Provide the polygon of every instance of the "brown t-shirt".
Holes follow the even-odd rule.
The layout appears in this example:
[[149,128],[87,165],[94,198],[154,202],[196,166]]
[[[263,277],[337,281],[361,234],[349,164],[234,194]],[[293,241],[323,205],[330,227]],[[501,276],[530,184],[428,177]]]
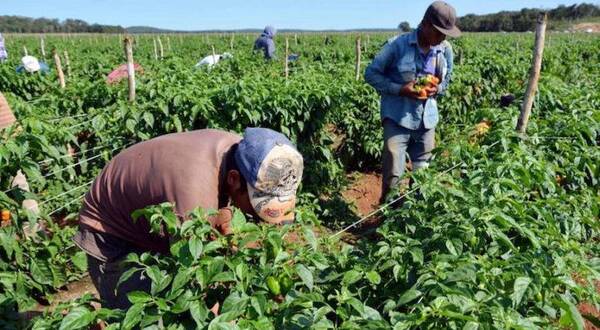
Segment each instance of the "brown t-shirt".
[[10,108],[9,104],[1,92],[0,95],[0,129],[2,129],[6,128],[10,126],[16,122],[16,119]]
[[[137,249],[148,251],[166,253],[169,247],[168,238],[161,235],[151,234],[148,222],[143,217],[134,222],[130,214],[136,210],[165,202],[175,203],[175,211],[181,218],[197,207],[215,210],[227,206],[228,200],[223,190],[224,178],[224,160],[228,151],[242,139],[239,135],[217,130],[206,129],[182,133],[169,134],[137,144],[123,151],[110,161],[95,180],[85,198],[79,215],[80,227],[83,231],[102,232],[121,239]],[[98,248],[93,242],[89,243],[79,235],[74,239],[80,247],[89,252],[95,252]]]

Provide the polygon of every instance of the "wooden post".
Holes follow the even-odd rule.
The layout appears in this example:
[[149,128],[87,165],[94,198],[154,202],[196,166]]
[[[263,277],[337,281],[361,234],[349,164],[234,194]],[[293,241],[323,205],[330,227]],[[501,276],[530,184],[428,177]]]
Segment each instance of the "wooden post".
[[286,80],[288,79],[289,75],[289,41],[287,36],[286,35],[285,44],[285,64],[284,71]]
[[28,56],[28,51],[26,47],[27,46],[23,46],[24,56]]
[[162,60],[164,56],[164,51],[162,42],[159,36],[157,39],[159,47],[159,51],[160,59]]
[[358,81],[360,79],[361,59],[361,44],[360,35],[356,40],[356,55],[355,74],[355,79]]
[[45,46],[45,42],[43,37],[41,37],[40,40],[40,47],[43,60],[44,59],[46,58]]
[[156,40],[157,39],[153,38],[154,52],[154,59],[157,60],[158,60],[158,56],[157,45]]
[[65,61],[67,76],[70,77],[71,77],[71,72],[70,61],[69,56],[67,51],[65,49],[64,53]]
[[368,48],[367,50],[368,44],[368,36],[367,34],[367,39],[366,41],[362,43],[363,48],[363,52],[366,53],[368,52]]
[[66,86],[65,80],[60,58],[56,49],[53,49],[53,54],[57,72],[58,74],[59,83],[61,88],[64,89]]
[[296,47],[298,45],[298,41],[297,34],[294,34],[295,43]]
[[520,134],[525,134],[534,99],[536,92],[537,92],[538,82],[540,75],[543,55],[547,17],[547,13],[540,13],[537,21],[535,45],[533,61],[525,97],[521,110],[516,129]]
[[216,62],[216,54],[214,45],[211,45],[212,51],[213,60]]
[[133,57],[132,42],[133,42],[132,37],[129,36],[124,38],[124,49],[127,61],[128,82],[129,92],[129,99],[128,97],[129,102],[135,102],[135,73]]
[[235,34],[233,33],[231,34],[230,43],[230,50],[233,51],[234,49],[234,40]]

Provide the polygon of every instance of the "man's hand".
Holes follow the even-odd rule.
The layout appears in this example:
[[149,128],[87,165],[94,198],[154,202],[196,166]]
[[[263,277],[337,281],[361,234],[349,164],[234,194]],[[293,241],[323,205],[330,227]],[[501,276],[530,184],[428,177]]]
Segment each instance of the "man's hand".
[[436,85],[431,85],[424,88],[427,94],[427,98],[432,97],[433,97],[438,93],[438,89]]
[[233,216],[233,211],[227,207],[219,209],[217,214],[210,216],[208,219],[213,228],[217,229],[222,235],[227,235],[232,234],[231,223]]
[[408,97],[410,98],[419,99],[419,94],[420,93],[415,90],[415,80],[404,85],[400,90],[400,96]]
[[415,89],[415,81],[412,81],[403,86],[400,91],[400,96],[403,96],[415,99],[422,100],[426,100],[430,97],[432,97],[436,95],[438,91],[437,86],[431,85],[424,87],[419,90]]

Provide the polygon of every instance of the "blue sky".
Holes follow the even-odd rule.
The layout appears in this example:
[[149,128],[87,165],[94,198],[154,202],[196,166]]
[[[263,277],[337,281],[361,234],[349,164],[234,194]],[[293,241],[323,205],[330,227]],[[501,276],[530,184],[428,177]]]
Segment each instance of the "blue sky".
[[[267,0],[260,1],[246,0],[195,1],[189,0],[77,0],[0,0],[0,15],[15,15],[64,19],[69,18],[82,19],[90,23],[112,24],[125,26],[142,25],[171,29],[186,30],[257,28],[270,24],[278,28],[321,29],[381,28],[394,28],[403,20],[409,21],[413,27],[418,23],[431,0],[394,1],[386,0]],[[523,0],[455,0],[449,2],[456,8],[459,16],[470,13],[478,14],[496,12],[502,10],[517,10],[524,7],[553,8],[560,4],[571,5],[578,1],[548,0],[539,1]],[[589,0],[587,2],[600,3],[596,0]]]

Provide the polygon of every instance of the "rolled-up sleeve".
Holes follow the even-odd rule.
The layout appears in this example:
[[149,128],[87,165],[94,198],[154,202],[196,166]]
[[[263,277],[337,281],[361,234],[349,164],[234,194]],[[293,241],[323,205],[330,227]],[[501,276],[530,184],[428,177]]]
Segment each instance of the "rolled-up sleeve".
[[447,71],[445,76],[443,80],[438,89],[438,94],[442,96],[444,95],[446,90],[448,87],[452,77],[453,69],[453,57],[454,59],[453,51],[451,46],[447,46],[449,47],[445,47],[444,53],[444,57],[446,62],[447,67]]
[[399,95],[402,86],[399,84],[394,82],[386,75],[386,71],[389,66],[393,64],[396,57],[395,45],[392,43],[388,43],[377,55],[366,69],[365,74],[365,79],[378,93],[382,94]]

